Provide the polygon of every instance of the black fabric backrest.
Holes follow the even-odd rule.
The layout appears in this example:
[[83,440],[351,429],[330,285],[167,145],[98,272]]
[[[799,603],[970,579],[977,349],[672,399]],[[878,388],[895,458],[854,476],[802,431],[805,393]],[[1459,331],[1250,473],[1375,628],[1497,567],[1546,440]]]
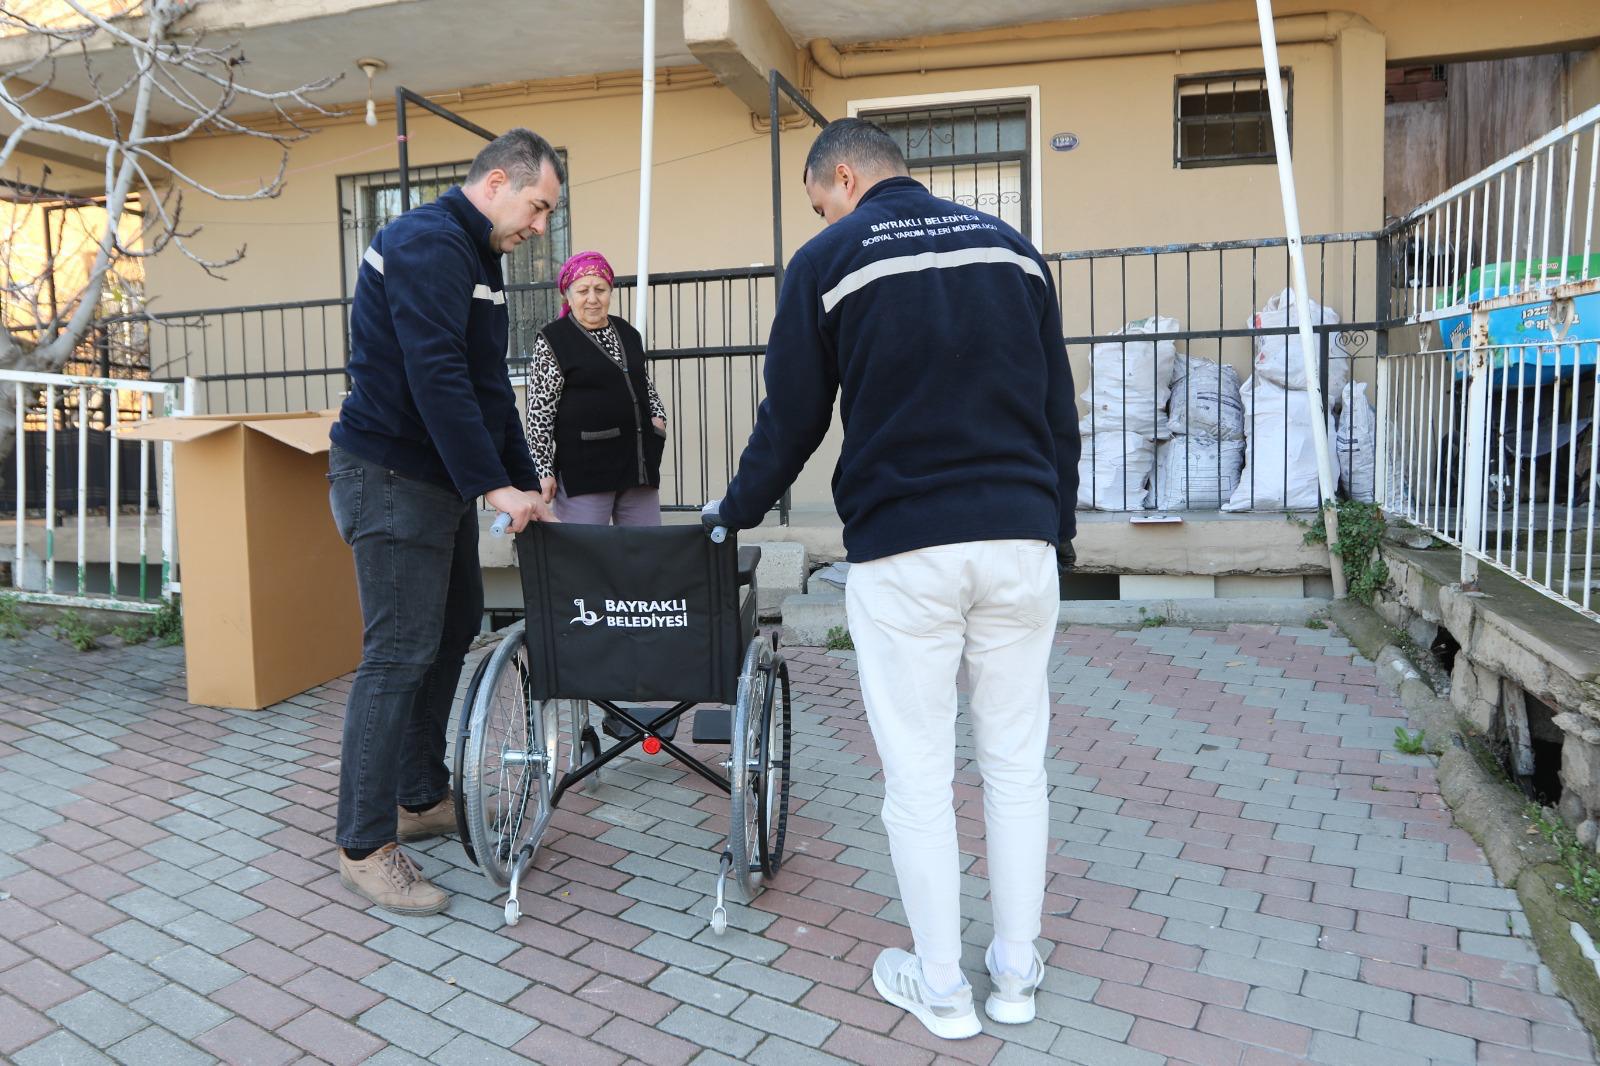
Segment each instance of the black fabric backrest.
[[716,545],[699,526],[627,527],[533,523],[516,538],[526,609],[526,632],[531,663],[530,696],[539,700],[556,698],[733,703],[743,655],[736,569],[736,537]]

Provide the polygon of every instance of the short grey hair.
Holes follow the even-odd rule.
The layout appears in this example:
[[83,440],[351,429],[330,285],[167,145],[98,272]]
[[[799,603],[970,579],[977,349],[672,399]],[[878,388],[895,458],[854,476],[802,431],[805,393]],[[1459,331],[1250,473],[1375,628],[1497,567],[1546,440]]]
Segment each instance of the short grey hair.
[[470,184],[481,180],[493,170],[498,169],[507,174],[513,189],[520,189],[537,180],[544,167],[549,167],[561,183],[566,182],[566,175],[558,152],[546,139],[530,130],[518,127],[501,134],[479,151],[469,169],[463,184]]
[[880,127],[864,119],[852,117],[838,119],[828,123],[813,144],[806,159],[803,180],[809,183],[821,180],[822,175],[842,162],[863,171],[886,170],[894,174],[907,174],[907,166],[903,153],[894,139]]

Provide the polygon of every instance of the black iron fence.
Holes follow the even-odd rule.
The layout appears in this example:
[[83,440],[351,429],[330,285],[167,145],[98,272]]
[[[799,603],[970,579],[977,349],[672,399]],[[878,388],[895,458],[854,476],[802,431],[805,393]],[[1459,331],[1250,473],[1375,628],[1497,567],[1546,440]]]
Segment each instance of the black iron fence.
[[[669,440],[663,468],[662,506],[674,510],[695,509],[722,490],[735,471],[738,455],[748,437],[762,394],[762,362],[774,304],[772,268],[751,267],[727,270],[671,272],[651,276],[647,342],[653,377],[669,414]],[[143,373],[158,380],[195,379],[197,411],[238,413],[337,408],[348,387],[346,373],[349,299],[335,299],[167,312],[103,319],[96,328],[107,336],[141,330],[144,340]],[[509,362],[514,383],[524,388],[535,336],[560,310],[560,297],[552,283],[506,286],[511,322]],[[613,307],[618,316],[631,319],[637,297],[634,277],[617,278]]]
[[[1286,241],[1271,238],[1049,254],[1060,299],[1066,344],[1079,394],[1085,447],[1079,507],[1115,511],[1292,510],[1314,508],[1320,500],[1294,313],[1287,298],[1292,267]],[[669,413],[669,441],[661,497],[668,509],[687,510],[720,491],[732,475],[763,395],[762,366],[775,303],[772,267],[676,272],[652,276],[647,340],[653,376]],[[198,411],[243,412],[334,408],[345,394],[349,300],[331,299],[107,318],[96,329],[143,348],[146,373],[159,380],[196,379]],[[1323,388],[1343,495],[1371,499],[1378,359],[1388,350],[1395,276],[1390,232],[1308,236],[1305,245]],[[534,336],[560,309],[559,295],[550,283],[507,286],[512,321],[509,360],[514,383],[524,387]],[[615,285],[614,313],[633,317],[636,279],[622,276]]]

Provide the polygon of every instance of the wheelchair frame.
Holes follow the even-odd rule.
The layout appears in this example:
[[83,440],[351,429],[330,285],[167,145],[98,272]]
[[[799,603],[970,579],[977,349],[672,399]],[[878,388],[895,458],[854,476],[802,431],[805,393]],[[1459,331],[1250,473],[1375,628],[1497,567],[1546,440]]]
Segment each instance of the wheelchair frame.
[[[650,756],[663,752],[729,796],[730,829],[720,860],[710,926],[719,935],[727,928],[726,883],[731,875],[748,903],[778,872],[783,860],[788,816],[792,730],[788,668],[779,649],[776,630],[766,639],[756,626],[742,663],[734,705],[719,716],[707,705],[684,700],[648,717],[606,698],[533,700],[530,696],[525,622],[518,622],[478,666],[466,690],[456,738],[454,785],[458,827],[464,849],[494,888],[506,888],[505,924],[515,926],[521,915],[519,892],[563,796],[595,779],[603,767],[637,747]],[[697,706],[693,743],[729,745],[729,754],[717,771],[662,734]],[[631,733],[604,748],[588,718],[592,702]],[[752,605],[757,593],[752,564],[747,585]],[[561,732],[561,703],[568,704],[568,730]],[[510,790],[504,786],[509,771],[520,771]]]

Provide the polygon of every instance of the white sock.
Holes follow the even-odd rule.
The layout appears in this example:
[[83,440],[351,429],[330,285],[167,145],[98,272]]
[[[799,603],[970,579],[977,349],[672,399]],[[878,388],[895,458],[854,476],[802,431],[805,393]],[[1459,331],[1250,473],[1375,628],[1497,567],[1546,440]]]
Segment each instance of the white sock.
[[990,958],[996,973],[1005,973],[1021,977],[1030,976],[1033,967],[1034,947],[1032,941],[1013,941],[996,938],[992,942],[990,949]]
[[939,963],[922,960],[921,964],[924,978],[932,992],[939,996],[947,996],[957,991],[961,986],[964,979],[959,962]]

